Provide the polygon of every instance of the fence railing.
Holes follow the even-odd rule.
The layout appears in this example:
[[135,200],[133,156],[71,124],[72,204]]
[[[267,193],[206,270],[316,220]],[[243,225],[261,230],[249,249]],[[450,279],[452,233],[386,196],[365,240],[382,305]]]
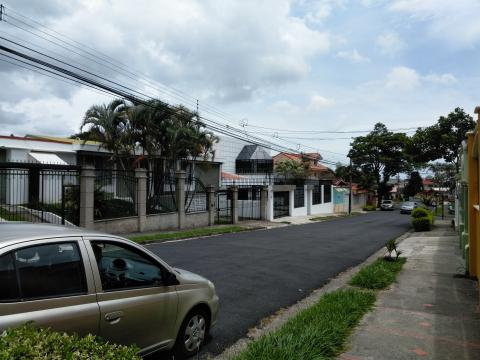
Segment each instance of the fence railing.
[[176,196],[176,185],[174,177],[167,176],[153,172],[147,173],[147,214],[155,214],[175,212],[177,211]]
[[0,168],[0,220],[15,221],[45,222],[58,224],[73,225],[79,225],[79,172],[75,169],[42,169],[37,166],[28,167],[26,163],[20,168]]
[[135,216],[137,213],[135,204],[136,188],[136,179],[134,173],[130,171],[106,170],[99,170],[95,170],[94,191],[94,219],[98,220]]
[[204,211],[208,211],[208,200],[206,188],[202,182],[198,178],[188,179],[185,186],[185,213],[191,213]]

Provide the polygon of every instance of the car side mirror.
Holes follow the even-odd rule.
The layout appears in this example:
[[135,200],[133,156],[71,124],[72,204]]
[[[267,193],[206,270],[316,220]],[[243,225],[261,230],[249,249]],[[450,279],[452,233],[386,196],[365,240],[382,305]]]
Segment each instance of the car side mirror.
[[164,287],[165,286],[169,286],[178,285],[179,283],[179,282],[174,274],[168,271],[164,271],[163,274],[162,279]]

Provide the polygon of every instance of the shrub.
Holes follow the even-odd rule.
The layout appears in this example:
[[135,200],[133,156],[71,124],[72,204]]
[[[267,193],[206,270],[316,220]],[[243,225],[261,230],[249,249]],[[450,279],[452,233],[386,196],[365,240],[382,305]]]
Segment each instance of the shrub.
[[411,218],[416,218],[429,217],[431,213],[427,208],[422,207],[418,207],[413,210],[411,216],[413,217]]
[[413,227],[416,232],[426,231],[430,231],[431,229],[431,221],[429,217],[422,217],[418,218],[412,218],[412,223]]
[[368,204],[363,207],[363,211],[376,211],[376,207],[377,206]]
[[412,219],[412,224],[414,228],[414,230],[418,232],[421,231],[427,231],[431,230],[431,226],[433,225],[434,220],[434,216],[432,212],[428,209],[423,207],[418,207],[413,210],[411,215]]
[[17,328],[5,330],[0,336],[0,359],[36,359],[40,360],[53,359],[53,360],[68,359],[84,360],[91,359],[99,360],[130,359],[139,360],[141,359],[137,354],[138,348],[131,346],[125,346],[107,343],[100,340],[91,334],[84,337],[80,337],[76,335],[71,335],[42,328],[35,328],[30,325],[25,325]]

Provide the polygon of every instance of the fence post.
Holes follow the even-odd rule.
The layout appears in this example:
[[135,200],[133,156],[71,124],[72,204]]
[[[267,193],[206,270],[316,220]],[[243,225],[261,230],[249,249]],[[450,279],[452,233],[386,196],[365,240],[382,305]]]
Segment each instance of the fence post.
[[180,229],[184,228],[185,224],[185,186],[186,172],[181,170],[176,172],[175,177],[176,175],[176,188],[175,186],[177,208],[178,216],[178,228]]
[[137,212],[138,226],[138,231],[140,232],[144,231],[146,224],[146,215],[147,181],[147,170],[143,168],[135,168],[136,188],[136,193],[135,204]]
[[81,170],[80,177],[80,219],[79,226],[90,229],[94,228],[94,190],[95,168],[90,165],[84,165]]
[[268,197],[269,195],[268,186],[262,186],[261,188],[260,207],[260,214],[261,220],[269,220],[268,217]]
[[231,206],[232,212],[231,210],[232,218],[232,224],[237,224],[238,222],[238,188],[237,186],[233,186],[228,189],[231,193]]
[[206,190],[207,192],[208,215],[208,225],[210,226],[214,225],[215,221],[215,213],[216,209],[215,196],[215,187],[212,185],[208,185]]

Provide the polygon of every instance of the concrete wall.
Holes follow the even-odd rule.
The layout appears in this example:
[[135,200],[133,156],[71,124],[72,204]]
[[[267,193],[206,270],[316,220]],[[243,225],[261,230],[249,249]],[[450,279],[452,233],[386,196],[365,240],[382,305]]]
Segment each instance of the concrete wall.
[[94,221],[93,228],[95,230],[104,232],[109,233],[118,233],[116,234],[138,232],[138,219],[136,216],[134,217],[119,218],[115,219],[101,220]]
[[188,228],[200,227],[204,227],[209,225],[208,216],[208,212],[207,211],[203,212],[202,212],[186,214],[185,221],[185,227]]
[[159,214],[147,215],[145,227],[145,231],[168,230],[177,229],[178,223],[178,214],[175,212],[171,213]]
[[312,211],[311,215],[322,214],[332,214],[333,212],[333,202],[329,202],[329,203],[320,204],[316,205],[312,205]]

